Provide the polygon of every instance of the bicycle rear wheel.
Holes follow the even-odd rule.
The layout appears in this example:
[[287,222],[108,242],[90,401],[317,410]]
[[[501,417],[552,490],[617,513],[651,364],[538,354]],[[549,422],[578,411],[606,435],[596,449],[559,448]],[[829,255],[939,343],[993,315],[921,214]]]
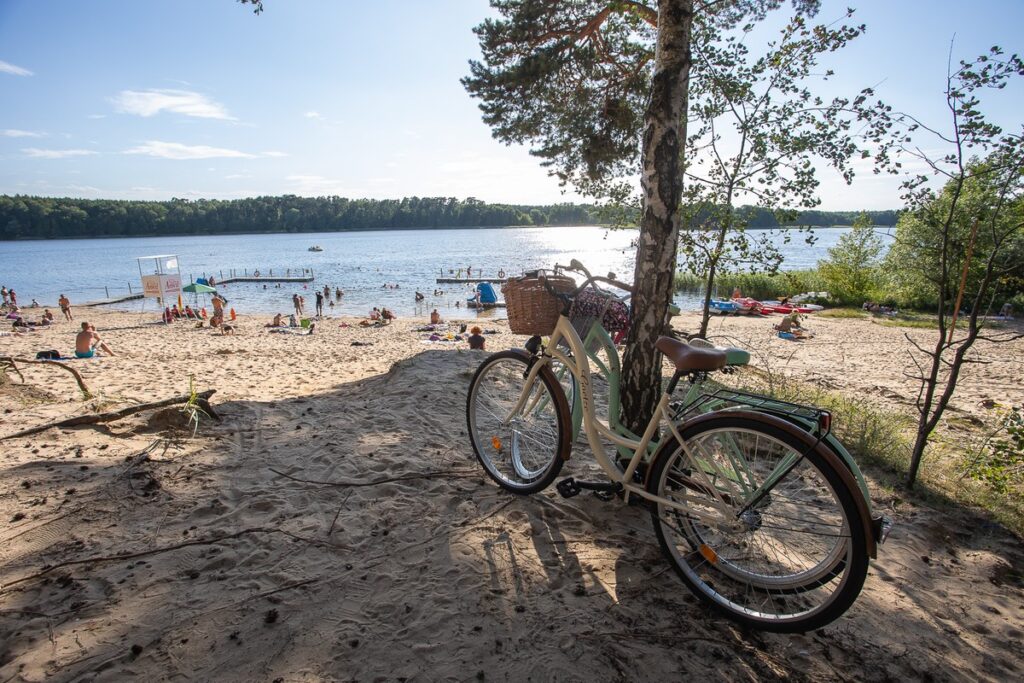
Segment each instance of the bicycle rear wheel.
[[523,392],[530,366],[530,356],[523,351],[511,350],[494,354],[482,363],[474,375],[467,397],[467,424],[475,455],[491,477],[502,487],[519,494],[535,493],[547,487],[559,473],[571,447],[569,411],[563,390],[549,368],[542,368],[519,411],[512,414]]
[[[677,443],[664,444],[654,458],[647,491],[686,506],[685,512],[660,502],[652,506],[652,518],[661,548],[684,582],[706,602],[733,619],[753,628],[782,632],[801,632],[821,627],[842,615],[857,598],[866,576],[868,560],[866,528],[852,491],[830,461],[784,428],[724,413],[681,430],[693,461]],[[754,503],[759,487],[770,486],[767,494]]]

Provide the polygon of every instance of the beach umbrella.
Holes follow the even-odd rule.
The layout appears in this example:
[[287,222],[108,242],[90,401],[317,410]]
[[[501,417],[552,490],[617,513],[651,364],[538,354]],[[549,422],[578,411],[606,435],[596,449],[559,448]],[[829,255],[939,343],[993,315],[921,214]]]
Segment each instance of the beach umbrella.
[[[217,292],[216,288],[203,284],[194,282],[183,287],[182,291],[189,293],[193,293],[195,305],[198,306],[198,300],[199,294],[205,294],[209,295]],[[179,301],[179,303],[179,309],[181,306]]]
[[207,285],[195,283],[192,283],[183,287],[183,292],[194,293],[215,293],[216,289]]

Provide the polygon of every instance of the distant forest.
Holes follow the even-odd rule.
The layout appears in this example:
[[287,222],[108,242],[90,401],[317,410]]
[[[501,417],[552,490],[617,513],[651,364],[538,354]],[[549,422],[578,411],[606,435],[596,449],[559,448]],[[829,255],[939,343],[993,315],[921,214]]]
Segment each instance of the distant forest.
[[[344,231],[377,229],[595,225],[603,223],[598,206],[569,203],[539,206],[490,204],[474,199],[408,197],[400,200],[350,199],[339,197],[268,196],[234,200],[176,199],[165,201],[98,200],[0,195],[0,240],[207,234]],[[851,225],[858,212],[809,211],[801,214],[793,224],[822,226]],[[778,227],[779,223],[772,211],[750,207],[750,228]],[[895,225],[896,211],[867,212],[878,225]]]

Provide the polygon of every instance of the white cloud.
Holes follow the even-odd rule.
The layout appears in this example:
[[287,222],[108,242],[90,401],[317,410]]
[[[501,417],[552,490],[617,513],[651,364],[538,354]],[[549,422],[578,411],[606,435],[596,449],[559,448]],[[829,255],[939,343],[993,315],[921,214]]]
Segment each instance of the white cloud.
[[277,158],[290,156],[288,154],[283,152],[277,151],[266,151],[262,153],[262,156],[269,157],[273,157]]
[[82,149],[71,149],[59,150],[32,148],[26,148],[21,150],[26,156],[35,158],[58,159],[80,156],[86,156],[99,154],[95,151]]
[[315,119],[320,120],[324,118],[320,113],[314,110],[304,112],[304,118]]
[[185,145],[180,143],[157,141],[146,141],[144,144],[125,150],[124,154],[139,154],[162,158],[177,160],[188,160],[218,158],[255,158],[257,155],[235,150],[202,145]]
[[224,106],[199,93],[189,91],[165,89],[152,89],[145,91],[123,90],[113,100],[118,112],[150,117],[164,111],[172,112],[192,117],[217,119],[233,121],[237,120],[229,114]]
[[34,75],[32,71],[9,63],[0,59],[0,72],[18,76],[30,76]]
[[253,177],[249,174],[240,173],[238,174],[230,174],[223,177],[229,180],[236,179],[240,179]]
[[92,114],[87,116],[87,118],[95,120],[99,119],[103,119],[106,118],[106,114]]
[[30,137],[34,138],[43,137],[45,134],[40,133],[15,129],[6,129],[1,132],[5,137],[19,138]]

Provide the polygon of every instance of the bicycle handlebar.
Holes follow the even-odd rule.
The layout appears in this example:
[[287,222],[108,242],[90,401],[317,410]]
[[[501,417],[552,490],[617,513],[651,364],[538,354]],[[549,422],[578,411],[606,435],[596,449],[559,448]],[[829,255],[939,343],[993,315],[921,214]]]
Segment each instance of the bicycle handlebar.
[[578,294],[591,284],[595,282],[603,282],[631,294],[633,293],[633,287],[620,281],[607,277],[591,275],[589,271],[576,259],[572,259],[568,266],[555,264],[555,271],[566,270],[580,273],[586,276],[586,280],[572,293],[572,297]]

